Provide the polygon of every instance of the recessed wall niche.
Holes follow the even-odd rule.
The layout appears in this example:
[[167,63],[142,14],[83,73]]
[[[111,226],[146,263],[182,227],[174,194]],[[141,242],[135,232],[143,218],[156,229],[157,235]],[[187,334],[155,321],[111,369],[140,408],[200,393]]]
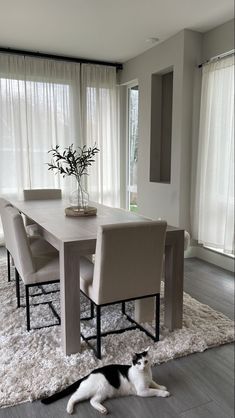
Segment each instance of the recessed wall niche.
[[172,110],[173,88],[173,69],[169,69],[164,72],[152,74],[151,87],[151,136],[150,159],[150,182],[171,183],[171,149],[172,127]]

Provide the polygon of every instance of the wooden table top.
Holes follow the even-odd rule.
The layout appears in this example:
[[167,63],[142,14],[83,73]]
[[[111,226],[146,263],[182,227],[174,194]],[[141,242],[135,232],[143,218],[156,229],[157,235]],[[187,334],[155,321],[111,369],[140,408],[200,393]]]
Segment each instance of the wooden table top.
[[[41,200],[29,201],[11,200],[11,203],[24,214],[51,234],[62,242],[70,242],[96,239],[97,234],[97,230],[100,225],[120,223],[125,222],[148,221],[149,219],[138,214],[122,209],[109,207],[107,206],[92,202],[91,205],[97,207],[97,215],[88,217],[66,217],[64,211],[65,207],[69,206],[67,200]],[[183,229],[171,226],[167,226],[167,231],[181,230]]]

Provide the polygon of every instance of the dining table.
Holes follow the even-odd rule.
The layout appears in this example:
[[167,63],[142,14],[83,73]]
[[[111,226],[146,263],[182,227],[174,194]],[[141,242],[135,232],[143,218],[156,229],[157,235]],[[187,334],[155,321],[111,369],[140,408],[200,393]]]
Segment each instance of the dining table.
[[[95,253],[97,232],[100,225],[130,222],[144,222],[150,219],[127,210],[107,206],[93,202],[92,206],[97,207],[97,214],[93,216],[69,217],[65,215],[65,209],[68,205],[67,201],[62,199],[26,201],[9,199],[13,206],[35,223],[41,236],[58,250],[60,267],[60,294],[61,316],[61,347],[64,354],[69,355],[81,351],[80,318],[80,257]],[[184,229],[168,225],[166,232],[164,264],[164,325],[170,330],[182,327],[183,295],[184,257]],[[135,301],[135,321],[144,322],[152,320],[154,316],[154,310],[153,297]]]

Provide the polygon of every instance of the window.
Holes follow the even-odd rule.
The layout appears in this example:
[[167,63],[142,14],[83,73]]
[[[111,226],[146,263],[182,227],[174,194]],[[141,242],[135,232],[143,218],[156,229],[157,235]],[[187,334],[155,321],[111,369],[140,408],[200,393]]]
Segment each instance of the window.
[[138,153],[138,119],[139,97],[139,90],[138,85],[136,85],[128,88],[128,172],[127,179],[128,177],[127,192],[127,206],[129,210],[134,211],[138,211],[137,198],[137,187]]

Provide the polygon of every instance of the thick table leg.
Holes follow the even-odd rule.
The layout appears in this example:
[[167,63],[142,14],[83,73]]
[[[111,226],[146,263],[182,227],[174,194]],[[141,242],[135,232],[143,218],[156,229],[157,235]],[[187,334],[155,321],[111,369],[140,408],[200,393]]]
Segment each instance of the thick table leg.
[[184,267],[184,231],[181,230],[177,231],[171,231],[166,241],[165,256],[165,291],[164,295],[165,299],[165,312],[164,321],[165,325],[168,329],[172,330],[176,328],[182,328],[183,302],[183,289]]
[[154,297],[148,297],[150,298],[136,300],[135,303],[135,321],[139,323],[141,322],[143,323],[152,321],[154,318],[154,309],[155,301]]
[[78,250],[74,244],[62,244],[60,251],[60,286],[61,308],[61,343],[63,352],[67,355],[77,353],[80,349],[80,259]]
[[[173,230],[171,231],[167,231],[165,253],[165,293],[164,291],[165,301],[164,303],[165,307],[164,323],[167,328],[171,330],[178,328],[182,328],[183,297],[183,285],[184,263],[184,230]],[[148,298],[135,301],[135,320],[138,322],[150,322],[154,317],[154,298]]]

